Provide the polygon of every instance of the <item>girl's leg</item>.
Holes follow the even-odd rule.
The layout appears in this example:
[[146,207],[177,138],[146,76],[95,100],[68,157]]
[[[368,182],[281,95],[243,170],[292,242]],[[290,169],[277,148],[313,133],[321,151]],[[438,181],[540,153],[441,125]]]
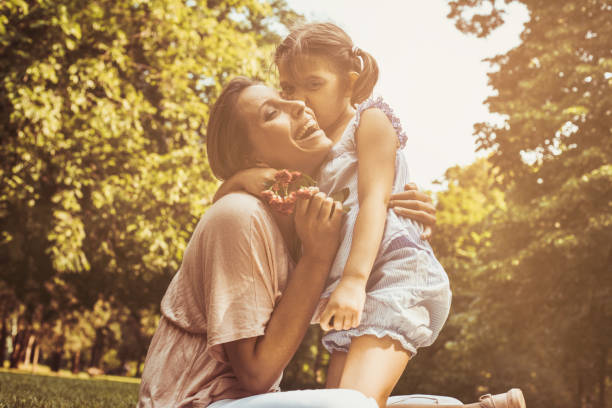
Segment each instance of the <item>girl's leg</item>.
[[335,351],[331,353],[329,366],[328,367],[326,383],[326,388],[338,388],[340,383],[340,379],[344,368],[347,355],[347,352]]
[[372,335],[364,335],[352,339],[350,347],[345,359],[344,368],[338,386],[342,388],[355,389],[376,400],[380,408],[386,407],[386,401],[404,370],[412,354],[404,349],[399,342],[388,337],[379,338]]

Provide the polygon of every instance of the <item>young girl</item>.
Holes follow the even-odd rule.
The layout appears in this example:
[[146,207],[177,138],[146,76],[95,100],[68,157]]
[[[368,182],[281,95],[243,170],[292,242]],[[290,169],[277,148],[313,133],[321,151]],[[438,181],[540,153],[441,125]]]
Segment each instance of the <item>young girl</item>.
[[[319,189],[329,195],[342,191],[349,192],[342,206],[349,208],[342,229],[342,240],[314,318],[327,332],[323,338],[323,345],[332,353],[326,387],[356,389],[377,400],[379,406],[383,407],[411,357],[422,347],[432,344],[438,335],[448,315],[451,298],[448,278],[426,240],[429,234],[418,222],[397,216],[388,206],[390,194],[401,192],[409,180],[405,156],[401,153],[407,138],[391,108],[381,98],[369,99],[378,77],[378,66],[371,55],[354,46],[349,36],[334,24],[316,23],[305,25],[292,31],[277,48],[275,56],[284,98],[301,100],[314,112],[320,126],[334,144],[317,177]],[[261,180],[230,180],[230,186],[261,185]]]
[[401,152],[407,139],[399,120],[382,98],[368,99],[378,78],[378,65],[371,55],[355,46],[349,36],[337,26],[329,23],[313,23],[293,30],[276,49],[275,62],[279,70],[281,88],[285,98],[303,100],[314,112],[319,123],[334,145],[317,178],[319,189],[328,194],[348,189],[348,195],[343,205],[350,208],[342,229],[343,237],[315,318],[327,332],[323,338],[323,345],[332,353],[326,386],[357,389],[376,399],[381,407],[386,406],[386,401],[409,360],[420,347],[430,346],[437,337],[449,313],[451,298],[448,277],[425,239],[428,234],[418,222],[398,216],[387,207],[390,195],[402,190],[409,181],[406,158]]

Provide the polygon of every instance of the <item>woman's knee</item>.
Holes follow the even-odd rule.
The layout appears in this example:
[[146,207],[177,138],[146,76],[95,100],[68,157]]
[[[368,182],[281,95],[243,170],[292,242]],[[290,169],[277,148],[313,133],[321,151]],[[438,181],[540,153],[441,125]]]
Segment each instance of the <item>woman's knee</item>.
[[378,408],[378,404],[376,403],[375,399],[368,397],[361,392],[356,390],[350,389],[334,389],[333,391],[334,393],[333,398],[330,402],[333,404],[328,406],[331,408],[342,408],[346,407],[365,408]]

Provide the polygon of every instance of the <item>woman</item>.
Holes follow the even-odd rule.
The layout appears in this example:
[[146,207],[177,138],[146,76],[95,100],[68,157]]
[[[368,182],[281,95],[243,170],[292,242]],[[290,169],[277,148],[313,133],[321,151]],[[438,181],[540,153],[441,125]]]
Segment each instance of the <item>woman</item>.
[[[259,199],[245,193],[231,193],[218,200],[200,220],[185,252],[181,267],[173,279],[162,301],[162,318],[148,350],[139,397],[139,407],[167,406],[178,407],[377,407],[376,402],[353,390],[329,389],[276,393],[282,372],[299,346],[321,294],[340,239],[341,205],[319,193],[309,200],[298,200],[294,217],[271,213]],[[245,78],[237,78],[226,87],[213,108],[207,134],[209,161],[214,174],[223,180],[262,161],[277,168],[286,167],[313,174],[325,157],[332,144],[323,132],[316,129],[307,137],[303,137],[303,128],[313,117],[302,102],[282,100],[274,90]],[[481,406],[505,407],[500,396],[489,398]],[[272,103],[279,112],[274,121],[267,120],[266,106]],[[297,254],[300,244],[302,253],[298,260]]]

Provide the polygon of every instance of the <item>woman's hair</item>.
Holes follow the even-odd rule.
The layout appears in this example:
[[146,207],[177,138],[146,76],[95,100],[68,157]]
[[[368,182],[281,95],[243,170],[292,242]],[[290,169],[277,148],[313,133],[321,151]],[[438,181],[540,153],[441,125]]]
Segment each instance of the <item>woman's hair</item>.
[[360,74],[354,85],[350,104],[354,105],[362,102],[370,96],[378,79],[378,66],[375,59],[368,53],[354,46],[352,40],[344,30],[332,23],[310,23],[294,28],[276,49],[274,60],[277,67],[284,66],[295,75],[299,71],[300,57],[307,56],[317,56],[327,59],[341,75],[353,71]]
[[206,136],[208,160],[213,173],[219,180],[226,180],[238,171],[249,167],[249,153],[251,149],[248,138],[246,125],[242,117],[237,110],[238,99],[243,90],[251,86],[261,84],[257,81],[246,77],[235,77],[226,85],[214,105],[212,109],[208,123]]

